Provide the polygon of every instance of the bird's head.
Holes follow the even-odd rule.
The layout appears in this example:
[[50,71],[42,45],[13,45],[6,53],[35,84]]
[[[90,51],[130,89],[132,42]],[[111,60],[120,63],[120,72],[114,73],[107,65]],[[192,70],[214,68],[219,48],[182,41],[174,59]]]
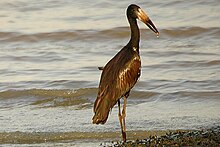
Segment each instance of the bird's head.
[[138,19],[147,25],[151,30],[157,34],[157,36],[159,36],[159,32],[153,23],[150,19],[148,15],[138,6],[134,4],[132,4],[128,6],[127,11],[127,16],[128,16],[134,19]]

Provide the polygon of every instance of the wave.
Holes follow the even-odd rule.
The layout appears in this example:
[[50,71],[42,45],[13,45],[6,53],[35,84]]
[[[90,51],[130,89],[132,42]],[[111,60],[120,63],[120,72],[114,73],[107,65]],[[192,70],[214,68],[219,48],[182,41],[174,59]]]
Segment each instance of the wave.
[[[41,108],[55,107],[68,106],[77,106],[83,108],[88,106],[92,103],[91,102],[89,98],[96,92],[96,88],[86,88],[88,89],[71,90],[65,89],[59,90],[55,89],[51,90],[45,89],[38,89],[18,90],[11,90],[0,92],[0,99],[4,101],[5,100],[10,99],[10,103],[13,105],[19,101],[16,99],[22,99],[23,104],[19,103],[19,106],[24,105],[30,104],[31,105],[35,105]],[[10,107],[7,102],[5,105],[7,107]],[[4,106],[2,107],[5,108]]]
[[[218,67],[220,64],[220,60],[212,60],[208,61],[202,60],[200,61],[177,61],[167,62],[160,64],[156,64],[144,66],[141,68],[154,69],[160,69],[158,68],[162,69],[173,68],[179,69],[180,67],[180,69],[185,68],[193,68],[197,67],[195,68],[208,67],[206,68],[214,67]],[[182,55],[186,54],[186,55],[189,53],[181,52],[170,52],[164,53],[164,54],[160,52],[159,54],[161,58],[161,56],[167,56]],[[203,53],[196,52],[198,56],[199,55],[203,55]],[[195,55],[195,52],[194,53]]]
[[[92,107],[96,97],[98,89],[96,88],[81,88],[76,90],[64,89],[37,89],[15,90],[9,90],[0,92],[0,97],[1,103],[0,108],[8,108],[16,106],[21,106],[32,105],[40,108],[59,107],[76,106],[76,109],[83,109]],[[182,98],[189,98],[194,99],[201,98],[218,99],[220,95],[220,91],[180,91],[167,93],[163,93],[151,91],[140,91],[133,89],[129,98],[129,102],[132,104],[138,104],[146,101],[163,100],[182,100]]]
[[[0,42],[4,43],[13,42],[30,42],[53,41],[87,41],[92,40],[115,39],[119,39],[128,38],[130,34],[130,29],[127,27],[116,27],[118,28],[114,28],[105,30],[85,30],[65,31],[51,32],[43,33],[27,34],[16,32],[0,32]],[[216,37],[216,38],[220,36],[220,28],[216,27],[217,28],[213,28],[191,27],[179,27],[181,28],[177,28],[163,29],[159,30],[162,38],[174,38],[193,37],[197,36],[202,37],[207,36],[211,37]],[[155,38],[151,31],[146,31],[146,29],[141,29],[142,33],[142,37],[146,37],[147,35],[147,39]]]
[[212,99],[218,99],[219,101],[220,91],[180,91],[178,92],[171,93],[174,95],[178,95],[178,96],[183,98],[184,97],[192,97],[197,98]]
[[[75,106],[78,108],[76,109],[81,109],[85,108],[92,107],[96,97],[98,88],[81,88],[79,89],[74,90],[66,89],[37,89],[17,90],[11,90],[0,92],[0,101],[1,99],[3,103],[4,99],[7,102],[0,104],[1,108],[9,108],[11,104],[12,105],[20,105],[18,106],[26,105],[31,104],[29,105],[34,105],[40,108],[58,107]],[[155,92],[136,91],[132,91],[131,96],[128,98],[135,99],[148,99],[154,96],[160,94]],[[11,100],[8,104],[7,100],[9,99]],[[20,99],[20,102],[18,102],[18,99]]]
[[[44,98],[53,97],[73,98],[82,97],[90,98],[92,97],[96,97],[96,96],[98,89],[96,88],[82,88],[74,90],[66,89],[35,89],[17,90],[9,90],[0,92],[0,98],[3,99],[17,98],[26,97],[40,97]],[[146,96],[149,97],[156,95],[160,93],[145,91],[137,91],[133,90],[132,92],[132,96],[134,96],[137,98],[141,98]]]

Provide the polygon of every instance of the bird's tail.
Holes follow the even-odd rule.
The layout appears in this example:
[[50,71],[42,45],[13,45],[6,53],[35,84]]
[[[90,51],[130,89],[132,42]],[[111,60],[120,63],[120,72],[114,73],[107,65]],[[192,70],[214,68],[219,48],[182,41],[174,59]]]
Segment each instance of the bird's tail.
[[111,104],[108,98],[102,99],[104,98],[98,97],[97,98],[94,105],[94,113],[95,113],[92,119],[93,120],[93,124],[103,124],[107,121],[110,109],[111,109]]

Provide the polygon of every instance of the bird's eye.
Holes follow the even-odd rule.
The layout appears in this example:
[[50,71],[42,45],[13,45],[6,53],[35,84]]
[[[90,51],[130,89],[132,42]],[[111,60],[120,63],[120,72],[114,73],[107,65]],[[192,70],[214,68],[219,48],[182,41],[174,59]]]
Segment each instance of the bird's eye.
[[130,13],[132,16],[135,12],[135,10],[133,8]]

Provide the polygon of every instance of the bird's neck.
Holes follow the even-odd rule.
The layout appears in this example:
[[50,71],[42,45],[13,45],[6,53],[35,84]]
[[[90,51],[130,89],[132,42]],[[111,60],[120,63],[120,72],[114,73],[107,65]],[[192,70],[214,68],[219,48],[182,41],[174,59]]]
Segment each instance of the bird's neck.
[[137,48],[135,49],[139,49],[140,34],[140,32],[137,24],[137,20],[132,18],[128,18],[130,24],[131,32],[131,37],[129,43],[131,46]]

